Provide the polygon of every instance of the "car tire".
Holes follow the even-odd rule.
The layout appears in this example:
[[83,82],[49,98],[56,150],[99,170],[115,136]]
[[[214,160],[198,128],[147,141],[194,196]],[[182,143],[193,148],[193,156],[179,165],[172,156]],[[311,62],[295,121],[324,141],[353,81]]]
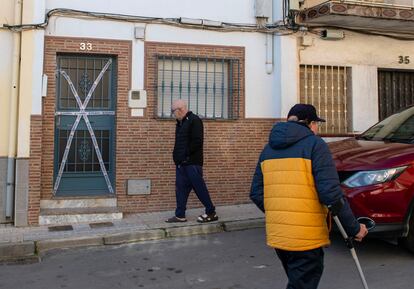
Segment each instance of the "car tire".
[[411,252],[414,253],[414,212],[411,213],[410,219],[408,223],[409,227],[407,236],[400,239],[399,242],[401,244]]

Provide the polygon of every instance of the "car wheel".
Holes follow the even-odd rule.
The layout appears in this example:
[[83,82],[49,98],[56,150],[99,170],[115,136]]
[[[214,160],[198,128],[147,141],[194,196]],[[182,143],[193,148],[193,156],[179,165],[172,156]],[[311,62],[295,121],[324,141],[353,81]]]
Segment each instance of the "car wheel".
[[406,237],[400,239],[401,244],[405,247],[411,252],[414,253],[414,212],[412,212],[408,225],[409,225],[409,229],[408,234]]

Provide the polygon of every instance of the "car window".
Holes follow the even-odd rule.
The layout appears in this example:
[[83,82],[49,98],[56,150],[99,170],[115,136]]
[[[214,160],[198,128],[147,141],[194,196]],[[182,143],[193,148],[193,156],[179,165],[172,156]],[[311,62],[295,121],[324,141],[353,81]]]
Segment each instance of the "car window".
[[414,106],[407,109],[398,113],[392,115],[375,125],[359,136],[358,139],[370,140],[377,141],[388,141],[408,143],[414,143]]
[[411,139],[413,137],[414,127],[414,115],[413,115],[404,122],[392,135],[393,138],[407,139]]

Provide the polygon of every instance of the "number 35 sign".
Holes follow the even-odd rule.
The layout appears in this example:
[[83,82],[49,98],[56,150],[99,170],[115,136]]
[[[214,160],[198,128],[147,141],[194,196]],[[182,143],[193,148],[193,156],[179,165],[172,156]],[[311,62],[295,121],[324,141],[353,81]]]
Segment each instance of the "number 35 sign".
[[409,64],[410,62],[410,57],[408,56],[404,56],[400,55],[399,57],[398,55],[398,63],[401,64]]

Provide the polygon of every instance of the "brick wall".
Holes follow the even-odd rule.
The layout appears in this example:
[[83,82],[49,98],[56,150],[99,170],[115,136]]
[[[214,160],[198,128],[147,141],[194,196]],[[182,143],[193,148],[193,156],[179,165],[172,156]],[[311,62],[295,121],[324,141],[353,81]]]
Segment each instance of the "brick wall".
[[32,115],[31,118],[30,146],[29,173],[29,188],[28,211],[28,221],[29,225],[36,224],[38,223],[38,217],[40,209],[41,178],[41,169],[42,149],[41,145],[42,143],[42,116],[38,115]]
[[[245,54],[244,47],[199,45],[145,42],[145,86],[148,104],[143,117],[131,117],[128,105],[128,91],[130,87],[131,59],[131,41],[53,37],[46,37],[44,71],[49,76],[48,94],[43,103],[43,112],[41,122],[38,117],[32,119],[32,136],[30,180],[30,221],[33,225],[37,220],[39,199],[52,199],[53,176],[54,124],[55,98],[55,74],[57,53],[85,53],[79,50],[79,42],[89,42],[93,44],[93,53],[113,55],[117,57],[118,80],[116,122],[116,179],[115,186],[119,207],[125,212],[144,212],[173,209],[175,205],[175,170],[172,157],[175,121],[156,118],[156,93],[157,55],[203,57],[223,57],[239,59],[241,71],[240,80],[240,118],[236,120],[205,120],[205,161],[204,170],[205,178],[213,200],[216,205],[238,204],[247,202],[251,179],[259,154],[267,138],[274,119],[244,119],[244,60]],[[127,179],[151,179],[151,195],[131,196],[126,195],[126,183]],[[189,207],[200,207],[199,203],[192,193],[189,200]]]
[[[248,193],[253,172],[260,152],[267,138],[274,119],[244,119],[244,62],[245,52],[243,47],[226,46],[195,45],[171,43],[145,42],[145,88],[147,92],[148,107],[143,118],[118,118],[117,165],[117,184],[118,202],[124,212],[153,211],[171,209],[175,208],[175,169],[172,159],[172,151],[174,143],[175,120],[162,120],[156,118],[156,103],[157,55],[180,57],[200,57],[235,58],[239,60],[241,73],[240,78],[240,118],[236,120],[204,120],[205,134],[204,155],[205,159],[204,170],[205,178],[213,200],[216,205],[238,204],[248,202]],[[140,179],[151,179],[152,190],[150,196],[126,196],[125,183],[128,178]],[[192,193],[189,200],[189,207],[198,207],[201,205]]]

